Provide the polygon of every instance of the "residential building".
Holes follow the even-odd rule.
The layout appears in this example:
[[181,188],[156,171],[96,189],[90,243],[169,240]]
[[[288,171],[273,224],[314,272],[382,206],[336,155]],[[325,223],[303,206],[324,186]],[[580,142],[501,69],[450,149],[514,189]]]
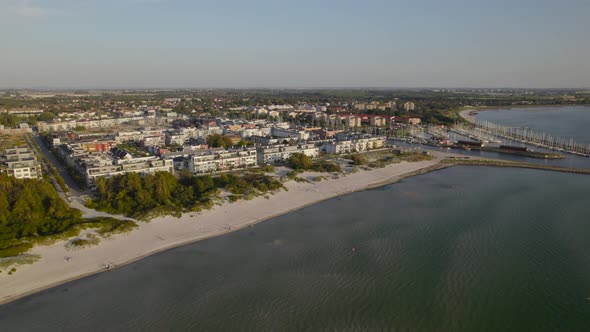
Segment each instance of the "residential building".
[[[213,173],[232,170],[235,169],[241,169],[253,167],[257,166],[257,153],[255,149],[244,149],[242,150],[233,150],[228,151],[224,150],[220,151],[209,150],[203,154],[192,155],[188,157],[186,157],[188,170],[196,174],[202,174]],[[176,165],[179,161],[175,161]]]
[[322,150],[329,154],[338,154],[359,152],[363,152],[375,149],[383,148],[385,146],[386,138],[381,136],[376,137],[354,138],[355,139],[342,140],[330,142],[323,145]]
[[272,129],[272,136],[278,138],[290,138],[298,140],[305,140],[309,139],[309,133],[304,130],[292,129],[286,129],[276,127]]
[[378,116],[374,116],[370,117],[370,125],[373,126],[381,127],[382,126],[386,126],[387,122],[386,117]]
[[37,179],[42,177],[41,168],[33,152],[27,147],[17,147],[6,149],[0,156],[0,174],[7,174],[8,176],[12,176],[19,179]]
[[290,146],[286,145],[268,146],[263,146],[256,148],[258,164],[262,165],[269,164],[274,164],[286,161],[292,154],[297,153],[302,153],[306,155],[311,158],[315,158],[319,156],[319,148],[311,144],[302,144],[298,145]]
[[155,156],[135,157],[122,149],[114,148],[107,153],[89,153],[85,151],[77,144],[62,144],[58,151],[64,158],[67,164],[75,168],[79,173],[83,175],[88,185],[92,186],[96,178],[101,177],[110,177],[131,172],[143,174],[152,174],[159,171],[174,172],[173,160],[169,159],[163,159]]
[[274,145],[284,141],[281,139],[264,136],[250,136],[250,139],[254,141],[255,144],[265,146]]
[[403,106],[405,111],[408,111],[415,110],[415,104],[412,102],[405,102]]

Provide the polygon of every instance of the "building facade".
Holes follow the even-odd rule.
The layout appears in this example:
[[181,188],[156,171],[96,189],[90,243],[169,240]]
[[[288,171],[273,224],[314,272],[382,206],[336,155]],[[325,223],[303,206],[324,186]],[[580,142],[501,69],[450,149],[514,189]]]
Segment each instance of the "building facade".
[[257,166],[257,154],[255,149],[247,149],[246,150],[228,151],[209,151],[205,154],[193,155],[188,157],[188,161],[187,165],[189,171],[195,174],[204,174],[220,172],[238,169],[243,169]]
[[362,138],[347,140],[336,141],[323,144],[322,150],[329,154],[341,154],[348,153],[365,152],[370,150],[377,149],[385,147],[385,143],[386,141],[385,137],[370,137],[366,138]]
[[257,154],[258,164],[262,165],[269,164],[274,164],[286,161],[292,154],[297,153],[302,153],[311,158],[315,158],[319,156],[319,148],[311,144],[301,144],[303,145],[289,146],[284,145],[276,146],[257,147]]
[[41,168],[33,152],[28,147],[16,147],[7,149],[0,155],[0,174],[7,174],[8,176],[12,176],[18,179],[38,179],[42,177],[42,173]]

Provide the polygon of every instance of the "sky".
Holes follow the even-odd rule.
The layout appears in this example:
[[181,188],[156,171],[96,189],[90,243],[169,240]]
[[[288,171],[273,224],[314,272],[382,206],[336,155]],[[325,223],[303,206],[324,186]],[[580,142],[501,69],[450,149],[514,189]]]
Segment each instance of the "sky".
[[0,0],[0,88],[241,88],[258,87],[281,88],[356,87],[461,87],[590,88],[590,0],[495,0],[491,1],[469,0],[295,0]]

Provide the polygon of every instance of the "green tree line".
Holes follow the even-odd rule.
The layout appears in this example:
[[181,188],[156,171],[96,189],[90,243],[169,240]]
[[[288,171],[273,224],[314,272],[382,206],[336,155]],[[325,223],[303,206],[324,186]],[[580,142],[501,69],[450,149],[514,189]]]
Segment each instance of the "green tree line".
[[233,200],[242,197],[250,197],[283,188],[282,183],[272,177],[258,173],[248,173],[242,176],[234,174],[223,174],[218,177],[185,175],[178,179],[168,172],[157,172],[153,174],[140,175],[135,173],[128,173],[108,178],[100,178],[96,179],[97,194],[95,200],[87,202],[87,206],[114,213],[123,214],[131,217],[145,219],[165,214],[179,215],[184,211],[196,211],[211,208],[219,195],[219,189],[223,188],[232,193]]
[[2,174],[0,178],[0,250],[21,245],[21,239],[61,233],[80,221],[81,215],[80,211],[70,208],[58,195],[54,188],[47,180],[29,179],[18,179]]

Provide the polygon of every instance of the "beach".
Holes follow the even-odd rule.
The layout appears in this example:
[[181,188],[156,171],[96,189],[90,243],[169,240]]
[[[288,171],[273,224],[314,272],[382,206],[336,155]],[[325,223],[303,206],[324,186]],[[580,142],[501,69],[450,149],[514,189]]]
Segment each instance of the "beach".
[[[157,218],[150,221],[139,223],[138,229],[124,234],[117,234],[100,241],[96,246],[71,250],[67,249],[63,240],[50,245],[34,247],[30,254],[40,255],[40,259],[33,264],[17,266],[17,272],[10,276],[5,273],[0,274],[0,303],[5,303],[66,282],[104,271],[118,267],[158,252],[200,240],[222,235],[324,200],[353,192],[381,186],[398,181],[406,177],[424,173],[450,166],[440,161],[451,154],[435,152],[432,160],[416,162],[402,162],[377,169],[365,170],[336,177],[326,173],[305,173],[299,176],[309,179],[309,183],[290,181],[285,183],[286,189],[269,196],[223,204],[207,211],[186,213],[179,218],[171,216]],[[310,180],[318,176],[326,176],[325,180],[317,182]]]
[[473,109],[467,109],[469,110],[464,110],[459,113],[460,116],[467,121],[473,123],[477,120],[476,119],[475,115],[472,114],[475,112],[477,112],[481,110]]

